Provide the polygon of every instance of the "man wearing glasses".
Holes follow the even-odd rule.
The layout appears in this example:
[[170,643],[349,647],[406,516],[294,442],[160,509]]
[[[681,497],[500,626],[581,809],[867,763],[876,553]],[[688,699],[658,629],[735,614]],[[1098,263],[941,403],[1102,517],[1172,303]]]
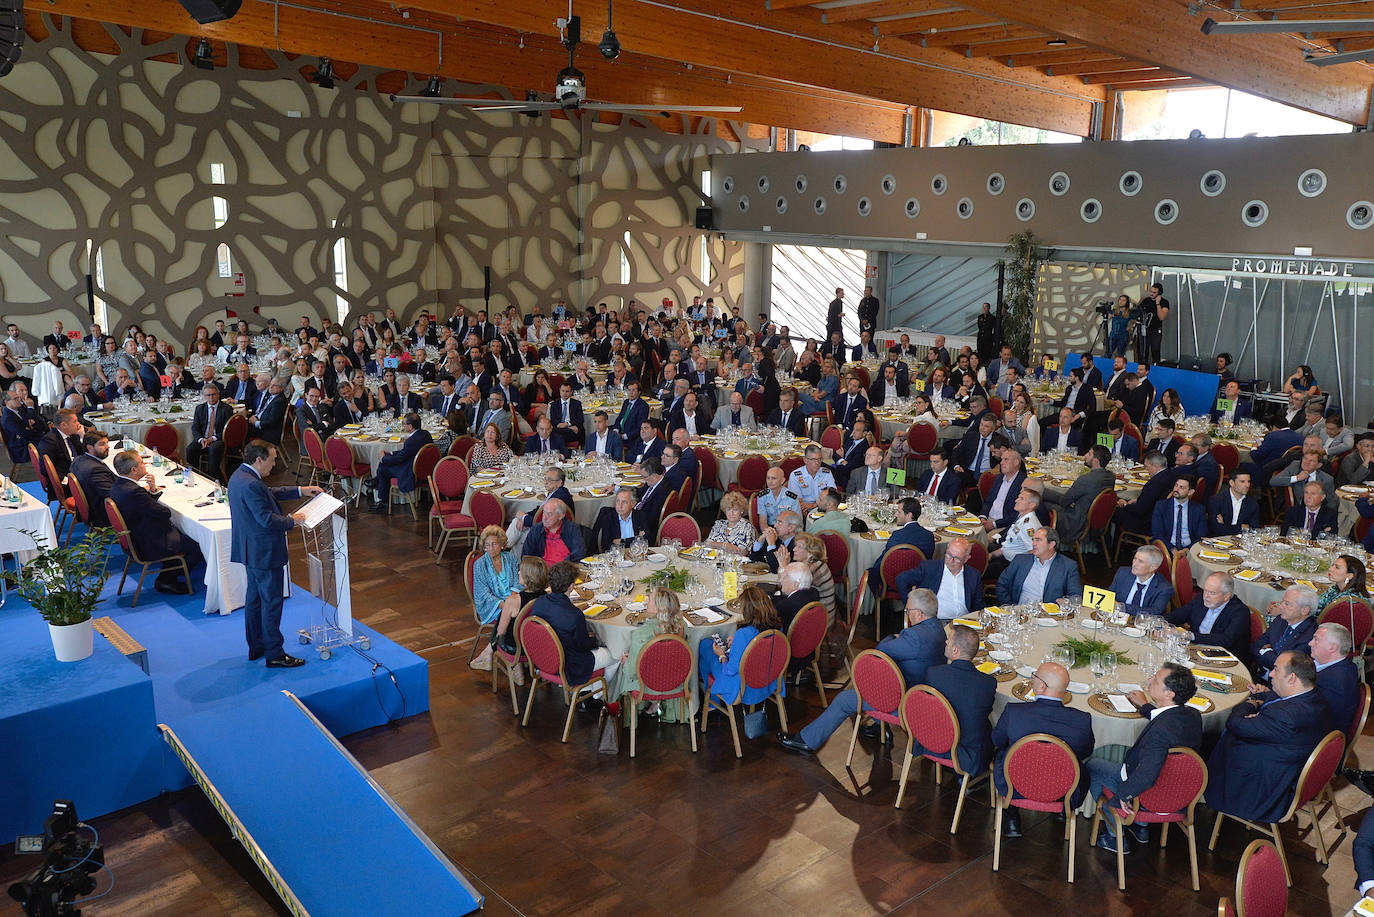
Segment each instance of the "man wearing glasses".
[[928,559],[913,569],[899,573],[896,583],[897,594],[905,595],[913,588],[926,588],[937,595],[940,619],[949,620],[980,611],[984,607],[982,577],[978,570],[967,565],[972,549],[970,540],[958,536],[950,542],[942,559]]

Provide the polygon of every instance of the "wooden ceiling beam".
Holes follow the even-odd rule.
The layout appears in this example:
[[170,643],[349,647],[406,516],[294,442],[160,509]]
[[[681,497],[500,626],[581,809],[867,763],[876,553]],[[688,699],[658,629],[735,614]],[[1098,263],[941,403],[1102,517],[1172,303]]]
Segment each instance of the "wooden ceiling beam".
[[1187,77],[1164,81],[1148,81],[1113,83],[1108,88],[1117,92],[1146,90],[1155,91],[1172,89],[1195,88],[1202,88],[1212,86],[1208,81]]
[[935,14],[889,21],[876,24],[874,30],[875,34],[886,36],[934,34],[946,30],[959,30],[972,27],[987,27],[999,24],[983,14],[962,11],[954,13]]
[[1108,85],[1117,86],[1124,82],[1144,82],[1160,80],[1172,80],[1182,78],[1181,74],[1156,68],[1142,68],[1138,68],[1114,73],[1089,74],[1082,77],[1084,83],[1088,85]]
[[966,53],[975,57],[1015,57],[1021,54],[1032,54],[1055,50],[1068,51],[1083,51],[1088,49],[1076,42],[1070,42],[1067,47],[1046,45],[1052,36],[970,45]]
[[1093,49],[1078,49],[1072,50],[1048,49],[1034,53],[1020,54],[1013,56],[1000,56],[995,59],[1009,67],[1043,67],[1061,63],[1076,63],[1094,61],[1122,60],[1122,55]]
[[933,12],[945,12],[958,10],[958,6],[948,0],[878,0],[878,2],[866,3],[825,10],[821,14],[821,22],[828,24],[839,24],[851,22],[859,22],[875,18],[903,15],[916,16]]
[[1368,0],[1338,4],[1316,3],[1311,0],[1232,0],[1229,4],[1236,12],[1253,13],[1282,13],[1291,17],[1305,16],[1309,13],[1328,12],[1344,15],[1367,15],[1374,10],[1374,4]]
[[988,42],[1015,40],[1035,37],[1038,33],[1033,30],[1003,24],[994,26],[944,31],[933,34],[920,36],[922,47],[942,47],[967,46]]
[[764,9],[770,11],[778,11],[812,6],[817,0],[765,0],[764,5]]
[[1282,35],[1203,35],[1200,30],[1203,16],[1191,14],[1184,0],[1157,0],[1148,4],[1132,0],[963,0],[965,6],[1026,27],[1043,29],[1079,43],[1181,72],[1207,83],[1225,86],[1354,124],[1365,124],[1369,111],[1371,69],[1363,65],[1316,68],[1302,60],[1295,39]]
[[1055,75],[1082,75],[1121,72],[1142,68],[1141,62],[1129,60],[1093,60],[1082,62],[1055,64],[1044,68],[1047,72],[1051,72]]

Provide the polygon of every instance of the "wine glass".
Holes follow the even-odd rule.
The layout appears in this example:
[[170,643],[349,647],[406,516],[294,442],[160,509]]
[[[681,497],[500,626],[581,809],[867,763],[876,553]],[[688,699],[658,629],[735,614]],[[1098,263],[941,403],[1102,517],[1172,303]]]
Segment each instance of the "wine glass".
[[1117,654],[1111,651],[1102,653],[1102,662],[1104,670],[1104,674],[1107,678],[1109,682],[1113,682],[1117,679],[1119,662]]
[[1093,682],[1092,689],[1094,693],[1100,693],[1100,686],[1101,680],[1107,672],[1106,655],[1112,655],[1099,652],[1095,652],[1090,655],[1089,662],[1089,669],[1093,676]]

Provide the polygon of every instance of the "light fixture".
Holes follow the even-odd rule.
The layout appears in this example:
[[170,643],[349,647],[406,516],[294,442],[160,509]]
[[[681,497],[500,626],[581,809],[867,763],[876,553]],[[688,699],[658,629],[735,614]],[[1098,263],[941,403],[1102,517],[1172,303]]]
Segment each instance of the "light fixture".
[[1325,54],[1315,54],[1310,52],[1304,53],[1304,60],[1316,66],[1321,67],[1353,62],[1358,62],[1374,60],[1374,49],[1365,49],[1365,50]]
[[198,43],[191,63],[197,68],[205,70],[214,70],[215,66],[212,46],[207,38],[202,37]]
[[1064,47],[1068,44],[1067,40],[1060,38],[1053,38],[1046,41],[1046,46],[1051,47]]
[[612,14],[612,0],[608,0],[608,25],[597,48],[606,60],[612,61],[618,58],[622,49],[619,41],[613,29]]
[[427,98],[438,98],[441,94],[441,87],[442,79],[437,75],[433,75],[429,79],[424,89],[419,92],[420,96]]
[[335,84],[331,58],[322,58],[311,81],[321,88],[328,89],[335,89]]
[[1208,17],[1201,25],[1202,34],[1294,33],[1311,33],[1361,31],[1374,31],[1374,19],[1320,20],[1279,19],[1275,20],[1239,20],[1224,22],[1218,22]]

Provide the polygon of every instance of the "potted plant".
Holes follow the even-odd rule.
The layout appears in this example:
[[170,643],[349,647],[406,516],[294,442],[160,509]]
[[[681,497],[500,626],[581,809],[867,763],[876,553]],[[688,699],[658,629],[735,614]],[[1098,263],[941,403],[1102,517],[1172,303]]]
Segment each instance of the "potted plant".
[[47,548],[47,536],[31,531],[25,531],[39,550],[38,554],[23,566],[17,587],[20,595],[36,609],[48,623],[57,661],[72,662],[87,658],[93,651],[92,611],[98,603],[107,578],[106,553],[117,537],[112,529],[93,529],[82,541],[63,547]]

